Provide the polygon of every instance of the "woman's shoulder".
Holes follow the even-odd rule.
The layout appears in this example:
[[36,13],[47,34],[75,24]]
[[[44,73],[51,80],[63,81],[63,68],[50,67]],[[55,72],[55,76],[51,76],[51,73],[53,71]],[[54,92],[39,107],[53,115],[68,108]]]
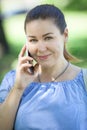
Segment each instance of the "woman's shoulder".
[[1,85],[2,87],[4,83],[5,84],[13,85],[15,78],[16,70],[10,70],[10,71],[6,73],[1,83]]
[[17,70],[12,70],[8,71],[5,75],[7,77],[14,75],[15,75],[16,71]]
[[84,77],[87,83],[87,68],[84,68],[71,64],[71,69],[70,70],[72,75],[73,73],[76,77],[82,70],[83,77],[83,79]]
[[81,73],[82,71],[82,76],[81,76],[84,82],[86,89],[87,91],[87,68],[83,68],[78,66],[72,65],[71,66],[71,73],[73,71],[72,75],[73,74],[78,75],[80,71]]
[[82,69],[84,82],[85,83],[86,89],[87,91],[87,68],[84,68]]
[[10,79],[15,77],[16,71],[17,70],[10,70],[10,71],[6,73],[3,79]]
[[71,63],[70,63],[68,68],[64,75],[63,77],[62,75],[63,79],[61,80],[65,81],[63,80],[71,81],[75,79],[77,76],[78,78],[79,73],[81,72],[81,68]]
[[7,72],[4,77],[0,85],[0,103],[2,103],[5,99],[7,96],[9,92],[13,86],[15,78],[15,75],[16,71],[14,70],[10,70],[12,71]]

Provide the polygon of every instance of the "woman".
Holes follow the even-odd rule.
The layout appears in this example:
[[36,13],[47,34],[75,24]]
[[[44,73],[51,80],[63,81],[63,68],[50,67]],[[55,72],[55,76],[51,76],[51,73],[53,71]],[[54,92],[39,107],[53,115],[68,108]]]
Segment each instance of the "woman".
[[[68,61],[75,59],[66,52],[65,45],[67,43],[68,37],[68,31],[64,16],[62,12],[56,7],[52,5],[41,5],[32,9],[27,15],[25,21],[25,25],[24,25],[27,42],[23,47],[19,55],[17,68],[16,71],[12,71],[8,72],[2,82],[0,89],[0,103],[1,101],[0,110],[0,129],[3,130],[13,130],[11,129],[18,130],[87,130],[87,94],[83,77],[83,73],[80,67],[75,66]],[[25,56],[25,52],[28,52],[29,56]],[[34,63],[33,65],[33,61],[35,61]]]

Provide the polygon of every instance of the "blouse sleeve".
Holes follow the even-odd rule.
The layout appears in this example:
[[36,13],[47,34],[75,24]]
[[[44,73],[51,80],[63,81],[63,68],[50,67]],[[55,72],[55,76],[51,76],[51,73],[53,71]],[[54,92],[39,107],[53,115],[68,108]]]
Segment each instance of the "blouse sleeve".
[[86,89],[87,91],[87,69],[82,69],[83,71],[83,76]]
[[4,101],[6,98],[8,94],[13,86],[15,78],[15,70],[12,70],[6,74],[3,79],[0,86],[0,103],[4,102]]

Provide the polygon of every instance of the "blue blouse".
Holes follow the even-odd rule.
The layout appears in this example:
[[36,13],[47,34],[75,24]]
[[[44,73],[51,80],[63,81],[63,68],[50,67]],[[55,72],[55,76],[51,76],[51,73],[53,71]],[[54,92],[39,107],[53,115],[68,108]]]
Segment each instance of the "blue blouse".
[[[85,89],[85,83],[84,85],[83,75],[82,71],[72,80],[65,81],[59,82],[48,82],[44,83],[32,82],[25,90],[22,96],[19,107],[16,117],[14,126],[14,130],[87,130],[87,93]],[[15,71],[10,71],[5,77],[2,82],[0,88],[0,102],[3,102],[7,96],[10,90],[14,83],[15,77]]]

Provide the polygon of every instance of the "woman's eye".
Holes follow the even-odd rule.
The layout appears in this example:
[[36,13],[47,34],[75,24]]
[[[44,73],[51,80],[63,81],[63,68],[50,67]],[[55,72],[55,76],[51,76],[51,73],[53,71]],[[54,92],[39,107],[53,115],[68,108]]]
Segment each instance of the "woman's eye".
[[50,40],[54,38],[51,37],[45,37],[45,40]]
[[28,41],[33,42],[37,42],[37,39],[31,39]]

